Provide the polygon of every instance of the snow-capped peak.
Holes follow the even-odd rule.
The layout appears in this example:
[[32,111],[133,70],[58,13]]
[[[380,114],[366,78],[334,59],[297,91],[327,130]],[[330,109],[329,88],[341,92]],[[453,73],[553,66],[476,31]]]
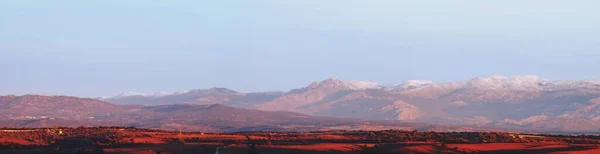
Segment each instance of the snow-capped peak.
[[550,81],[550,80],[538,76],[532,75],[520,75],[508,77],[504,76],[497,75],[493,75],[489,77],[478,77],[471,80],[493,81],[518,81],[531,82]]
[[101,100],[105,100],[110,99],[115,97],[112,96],[102,96],[97,99]]
[[113,96],[103,96],[98,99],[102,100],[113,99],[127,97],[139,96],[148,97],[161,97],[169,95],[171,95],[174,93],[164,92],[159,92],[152,94],[142,93],[140,92],[129,91]]
[[498,75],[493,75],[489,77],[483,77],[485,78],[495,80],[504,80],[508,78],[509,78],[509,77]]
[[148,94],[137,92],[131,91],[127,91],[129,92],[124,92],[118,95],[118,96],[122,97],[135,96],[144,96],[148,95]]
[[433,81],[425,80],[410,80],[406,81],[403,85],[408,86],[413,86],[418,87],[426,85],[430,85],[434,83]]
[[556,90],[575,89],[579,88],[596,89],[600,89],[600,80],[578,80],[576,81],[555,81],[551,84],[548,87],[549,90]]
[[378,83],[367,81],[360,81],[352,80],[354,81],[350,81],[346,82],[348,83],[355,89],[369,89],[376,88],[380,86],[380,84]]
[[311,88],[325,87],[334,88],[342,88],[356,90],[369,89],[373,88],[377,88],[381,85],[379,84],[374,82],[364,81],[359,81],[355,80],[347,81],[341,79],[335,78],[329,78],[329,79],[318,82],[314,82],[308,87]]
[[519,76],[514,76],[509,78],[509,80],[516,82],[523,82],[534,83],[538,83],[551,82],[551,80],[543,78],[538,76],[530,75],[521,75]]
[[128,92],[124,92],[114,96],[104,96],[100,97],[100,100],[103,100],[112,99],[125,97],[138,96],[145,96],[149,94],[147,94],[138,92],[130,91],[126,91]]
[[158,97],[160,97],[174,94],[172,93],[162,91],[160,92],[155,93],[151,96]]
[[172,95],[176,95],[183,94],[190,92],[192,90],[182,90],[184,91],[179,91],[172,93]]
[[407,81],[401,84],[398,84],[381,87],[384,89],[396,91],[402,91],[415,89],[431,85],[435,84],[434,83],[433,81],[425,80],[407,80]]
[[543,88],[543,86],[552,82],[551,80],[545,79],[538,76],[528,75],[523,75],[507,77],[495,75],[490,77],[481,77],[475,78],[467,82],[467,85],[470,87],[496,88],[500,88],[517,89],[521,90],[534,89],[538,90]]

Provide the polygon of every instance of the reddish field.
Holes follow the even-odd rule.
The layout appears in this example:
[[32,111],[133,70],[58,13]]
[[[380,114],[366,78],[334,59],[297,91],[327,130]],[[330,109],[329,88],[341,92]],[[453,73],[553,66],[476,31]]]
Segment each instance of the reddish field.
[[[100,128],[65,128],[59,135],[49,130],[17,133],[0,133],[0,154],[36,154],[71,153],[67,150],[74,150],[89,149],[86,153],[127,154],[176,154],[183,153],[187,154],[210,153],[215,153],[218,147],[220,154],[242,154],[251,149],[248,145],[255,145],[255,150],[262,154],[384,154],[407,153],[447,153],[451,154],[470,153],[600,153],[600,142],[598,136],[525,135],[506,133],[474,133],[470,132],[446,133],[406,131],[391,131],[323,132],[304,133],[290,132],[285,133],[269,132],[259,132],[220,134],[165,132],[163,131],[132,129]],[[68,151],[55,151],[57,149]]]
[[479,152],[477,153],[485,152],[512,153],[521,152],[528,153],[546,153],[557,152],[570,153],[587,151],[599,149],[598,145],[592,144],[577,144],[555,143],[490,143],[488,144],[447,144],[447,147],[452,148],[456,147],[459,151],[468,152]]
[[[438,144],[433,143],[429,144],[398,144],[380,145],[380,148],[386,153],[396,153],[400,154],[405,153],[451,153],[455,154],[462,153],[550,153],[573,154],[598,153],[600,149],[597,145],[560,145],[556,144],[548,145],[544,143],[509,143],[487,144],[453,144],[446,147],[442,147]],[[322,143],[324,144],[304,145],[296,145],[282,146],[278,145],[264,146],[257,146],[258,151],[262,154],[276,154],[284,152],[287,154],[304,153],[326,154],[327,153],[355,153],[351,150],[360,150],[363,145],[334,143]],[[178,145],[163,145],[161,146],[145,146],[123,148],[105,149],[106,153],[124,154],[139,153],[155,154],[158,151],[162,151],[162,153],[178,153]],[[216,147],[204,147],[197,145],[186,145],[185,149],[186,153],[197,153],[201,152],[208,153],[214,153]],[[246,146],[231,146],[219,148],[220,154],[228,154],[245,153]],[[372,148],[373,144],[367,146]],[[453,147],[459,147],[455,150]]]

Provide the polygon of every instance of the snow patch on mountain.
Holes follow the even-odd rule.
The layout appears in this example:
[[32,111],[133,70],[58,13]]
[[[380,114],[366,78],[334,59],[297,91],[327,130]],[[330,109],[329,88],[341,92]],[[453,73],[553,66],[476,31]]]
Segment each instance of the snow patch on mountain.
[[600,89],[600,80],[580,80],[578,81],[555,81],[551,84],[547,86],[547,90],[562,90],[577,89],[581,88],[592,89]]
[[153,94],[141,93],[142,92],[126,91],[128,92],[124,92],[118,95],[112,96],[104,96],[100,97],[100,100],[116,99],[120,98],[131,97],[137,96],[148,97],[161,97],[171,95],[175,93],[163,92],[158,92]]
[[380,84],[378,83],[367,81],[359,81],[354,80],[350,81],[347,81],[348,85],[349,83],[353,89],[371,89],[376,88],[380,86]]
[[526,90],[542,90],[544,86],[549,84],[553,81],[538,76],[528,75],[524,75],[508,77],[495,75],[490,77],[480,77],[467,81],[466,87],[477,88],[500,89]]
[[118,95],[118,96],[122,97],[135,96],[146,96],[150,94],[140,93],[141,92],[127,91],[129,92],[124,92]]
[[403,85],[408,86],[420,87],[421,86],[430,85],[434,83],[433,81],[425,80],[410,80],[406,81]]
[[380,87],[380,84],[374,82],[364,81],[358,81],[354,80],[346,81],[341,79],[335,78],[329,78],[329,79],[322,81],[318,82],[314,82],[308,87],[309,89],[322,88],[341,88],[346,89],[357,90],[372,89]]
[[176,95],[188,93],[192,90],[182,90],[184,91],[179,91],[172,93],[172,95]]
[[172,93],[161,91],[162,92],[158,92],[151,95],[151,97],[160,97],[174,94]]
[[397,92],[416,89],[433,85],[435,85],[433,81],[425,80],[409,80],[401,84],[391,85],[381,87],[381,89],[389,90]]
[[568,90],[584,88],[587,89],[600,89],[600,80],[587,80],[565,81],[558,81],[546,79],[538,76],[530,75],[523,75],[508,77],[495,75],[490,77],[483,77],[475,78],[466,82],[466,86],[473,88],[499,89],[499,88],[515,90],[538,90],[549,91]]

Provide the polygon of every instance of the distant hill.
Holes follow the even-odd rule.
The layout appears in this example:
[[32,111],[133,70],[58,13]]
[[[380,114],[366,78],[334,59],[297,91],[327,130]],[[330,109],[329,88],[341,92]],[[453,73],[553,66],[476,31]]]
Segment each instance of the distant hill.
[[9,95],[11,96],[0,96],[0,114],[4,116],[9,116],[9,119],[42,119],[47,117],[51,117],[69,120],[85,120],[95,116],[100,116],[108,114],[118,113],[128,108],[97,100],[65,96],[47,96],[33,95],[15,96]]

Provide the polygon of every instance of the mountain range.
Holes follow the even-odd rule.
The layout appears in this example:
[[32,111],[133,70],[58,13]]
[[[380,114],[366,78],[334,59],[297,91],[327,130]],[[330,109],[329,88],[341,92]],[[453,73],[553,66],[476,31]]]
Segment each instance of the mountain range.
[[10,96],[0,96],[0,127],[24,127],[33,128],[38,127],[47,128],[57,126],[68,126],[72,127],[85,126],[121,126],[167,130],[176,131],[174,130],[209,132],[270,131],[305,131],[342,130],[374,130],[389,129],[435,131],[453,131],[498,130],[500,129],[472,126],[434,125],[421,123],[396,121],[352,119],[314,116],[298,113],[282,111],[265,111],[237,108],[219,104],[204,105],[186,104],[156,105],[152,106],[134,105],[118,105],[93,99],[62,96],[25,95],[20,96],[8,95]]
[[121,105],[143,105],[148,106],[186,104],[201,105],[218,104],[238,108],[266,111],[281,111],[298,113],[310,116],[340,118],[351,118],[371,120],[389,120],[405,122],[431,123],[436,124],[473,125],[485,127],[499,127],[525,129],[540,129],[562,131],[593,132],[600,131],[600,80],[555,81],[536,76],[529,75],[506,77],[497,75],[488,77],[480,77],[462,81],[441,83],[423,80],[410,80],[401,84],[387,85],[364,81],[350,81],[334,78],[312,83],[306,86],[285,92],[263,92],[243,93],[224,88],[201,89],[174,93],[158,93],[149,95],[140,93],[129,92],[116,96],[96,98],[99,100]]

